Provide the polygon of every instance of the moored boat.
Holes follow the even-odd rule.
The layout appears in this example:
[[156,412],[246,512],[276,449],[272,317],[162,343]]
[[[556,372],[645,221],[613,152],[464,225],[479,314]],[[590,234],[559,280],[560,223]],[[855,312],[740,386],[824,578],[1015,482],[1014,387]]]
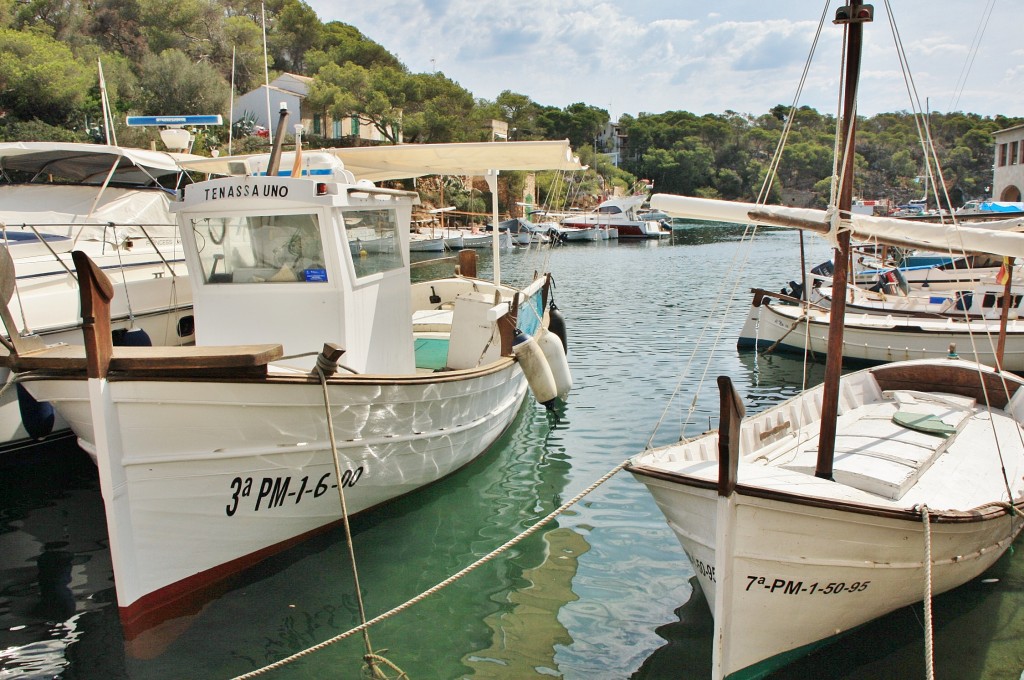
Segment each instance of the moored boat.
[[[0,227],[0,241],[9,249],[16,274],[15,293],[9,309],[17,327],[7,329],[8,336],[38,336],[41,342],[81,343],[79,299],[70,253],[73,248],[87,253],[110,275],[115,291],[112,306],[112,328],[119,343],[185,344],[194,340],[190,289],[174,218],[169,208],[173,191],[190,181],[178,162],[198,157],[107,145],[47,142],[0,143]],[[22,389],[9,389],[0,396],[0,448],[16,448],[31,445],[35,440],[68,432],[66,425],[47,405],[35,403]],[[0,380],[6,382],[10,374],[0,368]]]
[[646,195],[638,195],[623,197],[613,197],[602,202],[594,212],[571,214],[562,219],[561,224],[565,228],[585,229],[596,227],[600,229],[614,229],[617,237],[624,239],[656,239],[665,238],[671,235],[671,229],[665,229],[660,219],[647,219],[639,212],[646,199]]
[[[127,636],[200,601],[194,593],[341,520],[343,509],[350,516],[427,485],[472,462],[503,432],[522,404],[529,384],[538,397],[541,383],[519,347],[545,338],[549,278],[542,275],[521,289],[465,275],[411,284],[409,254],[410,220],[416,194],[358,183],[334,156],[310,153],[304,158],[315,173],[280,176],[265,158],[254,158],[247,174],[209,180],[189,187],[176,208],[192,282],[199,331],[195,348],[111,348],[103,328],[108,281],[84,255],[75,254],[87,296],[86,349],[61,346],[10,356],[7,361],[36,398],[52,400],[98,464],[105,502],[118,602]],[[573,163],[564,150],[541,144],[514,160],[494,161],[512,169],[536,169]],[[370,232],[393,246],[352,254],[351,234]],[[544,402],[567,389],[564,376]],[[536,369],[549,365],[534,353],[530,362]]]
[[[844,27],[845,65],[838,171],[841,178],[832,211],[823,216],[770,206],[730,206],[724,202],[654,196],[651,205],[681,217],[799,227],[827,234],[833,240],[835,269],[824,383],[746,420],[743,401],[726,376],[719,377],[720,411],[718,430],[635,455],[627,468],[648,488],[688,557],[714,615],[712,679],[758,677],[882,614],[960,586],[981,574],[1009,548],[1024,526],[1024,404],[1023,379],[978,363],[950,358],[891,363],[840,378],[844,342],[852,331],[844,320],[851,237],[873,232],[892,238],[891,225],[852,213],[856,108],[863,26],[873,19],[873,8],[857,0],[837,9],[835,23]],[[898,237],[924,248],[955,237],[960,248],[1019,258],[1024,236],[979,229],[969,236],[932,229],[912,228]],[[933,623],[926,605],[925,638],[929,641]],[[926,644],[926,664],[930,669],[932,649]],[[811,308],[792,306],[807,315]]]

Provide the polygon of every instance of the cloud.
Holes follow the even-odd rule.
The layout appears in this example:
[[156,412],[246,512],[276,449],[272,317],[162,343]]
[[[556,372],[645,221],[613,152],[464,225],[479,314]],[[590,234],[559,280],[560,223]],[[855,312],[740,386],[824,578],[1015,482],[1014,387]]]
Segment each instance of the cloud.
[[[757,114],[792,99],[818,23],[818,10],[797,2],[751,3],[747,0],[720,0],[713,6],[667,0],[518,0],[514,3],[482,3],[477,0],[378,0],[368,3],[309,0],[321,19],[348,22],[392,52],[413,71],[440,70],[478,97],[492,99],[504,89],[522,93],[541,104],[562,107],[581,101],[618,113],[683,109],[699,113],[732,110]],[[914,25],[901,25],[907,55],[922,97],[951,92],[975,41],[978,16],[963,17],[957,0],[907,0],[902,13],[914,17]],[[1024,108],[1024,88],[1018,88],[1022,61],[1015,12],[1001,4],[988,24],[961,106],[980,113],[1019,114]],[[884,8],[876,2],[876,21],[865,32],[865,67],[860,109],[867,114],[905,107],[906,95]],[[827,20],[801,102],[822,110],[834,111],[840,59],[841,32]]]

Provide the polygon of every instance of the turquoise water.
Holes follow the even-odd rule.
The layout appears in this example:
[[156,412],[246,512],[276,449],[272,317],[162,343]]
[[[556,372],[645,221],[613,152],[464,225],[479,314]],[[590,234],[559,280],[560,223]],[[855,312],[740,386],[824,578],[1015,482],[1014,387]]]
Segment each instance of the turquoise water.
[[[580,244],[544,251],[517,251],[502,259],[503,277],[521,284],[545,264],[556,274],[556,301],[566,317],[574,389],[566,407],[551,414],[528,402],[506,434],[478,462],[438,484],[354,521],[354,548],[367,617],[373,617],[423,592],[523,531],[651,441],[661,443],[714,426],[717,408],[715,376],[728,373],[753,412],[795,393],[802,378],[800,362],[785,356],[758,358],[735,351],[735,339],[749,304],[749,287],[781,288],[798,272],[797,235],[781,231],[763,232],[751,250],[736,249],[741,230],[689,225],[669,242]],[[0,466],[0,677],[131,678],[226,678],[245,673],[348,630],[360,622],[349,557],[341,530],[314,539],[241,575],[197,614],[167,623],[127,643],[118,624],[95,470],[81,451],[64,444]],[[369,630],[371,646],[413,678],[705,678],[711,663],[711,616],[678,544],[643,486],[621,472],[551,524],[446,589]],[[1019,679],[1024,663],[1024,563],[1019,548],[978,581],[935,600],[936,670],[939,678]],[[899,610],[776,674],[778,678],[924,678],[922,608]],[[262,677],[275,678],[359,678],[364,642],[357,635]],[[719,348],[692,354],[702,333]],[[807,379],[820,382],[823,367],[814,366]],[[480,275],[488,276],[491,265],[485,252]],[[821,246],[808,260],[824,260]],[[737,284],[730,271],[744,271]]]

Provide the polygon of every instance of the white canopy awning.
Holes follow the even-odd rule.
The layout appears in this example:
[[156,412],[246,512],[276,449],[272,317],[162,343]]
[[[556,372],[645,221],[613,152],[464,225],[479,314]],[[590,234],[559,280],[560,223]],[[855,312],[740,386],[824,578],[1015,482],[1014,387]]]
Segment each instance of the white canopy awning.
[[197,159],[201,157],[190,154],[172,154],[164,152],[97,144],[54,142],[9,142],[0,144],[0,169],[17,171],[49,174],[84,184],[103,184],[116,162],[117,169],[111,179],[113,183],[146,185],[154,183],[154,178],[181,172],[178,160]]
[[[329,153],[340,159],[357,180],[381,181],[411,178],[428,175],[483,175],[489,170],[510,171],[579,170],[584,168],[573,155],[568,141],[525,141],[434,144],[412,144],[351,148],[317,149],[316,153]],[[240,161],[251,156],[235,156],[185,161],[181,164],[186,169],[216,175],[232,175],[232,167],[241,167]],[[281,168],[289,170],[293,156],[287,154],[282,157]]]
[[[896,243],[939,252],[976,252],[1024,258],[1024,233],[1008,231],[1006,225],[1000,225],[1001,229],[990,229],[983,225],[939,224],[902,219],[852,214],[851,219],[853,234],[856,239]],[[829,215],[824,210],[734,202],[655,193],[650,202],[652,208],[659,209],[672,216],[698,220],[746,224],[768,224],[806,229],[820,233],[829,229]]]

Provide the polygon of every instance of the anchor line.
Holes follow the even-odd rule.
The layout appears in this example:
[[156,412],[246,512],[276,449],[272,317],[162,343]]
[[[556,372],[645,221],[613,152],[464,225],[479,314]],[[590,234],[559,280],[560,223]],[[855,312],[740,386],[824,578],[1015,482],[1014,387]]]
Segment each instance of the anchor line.
[[535,533],[581,500],[624,468],[629,463],[628,459],[614,467],[574,497],[522,532],[483,557],[432,587],[407,601],[350,630],[287,657],[245,674],[237,676],[232,680],[248,680],[284,666],[350,637],[398,614],[464,577],[481,566],[494,559]]

